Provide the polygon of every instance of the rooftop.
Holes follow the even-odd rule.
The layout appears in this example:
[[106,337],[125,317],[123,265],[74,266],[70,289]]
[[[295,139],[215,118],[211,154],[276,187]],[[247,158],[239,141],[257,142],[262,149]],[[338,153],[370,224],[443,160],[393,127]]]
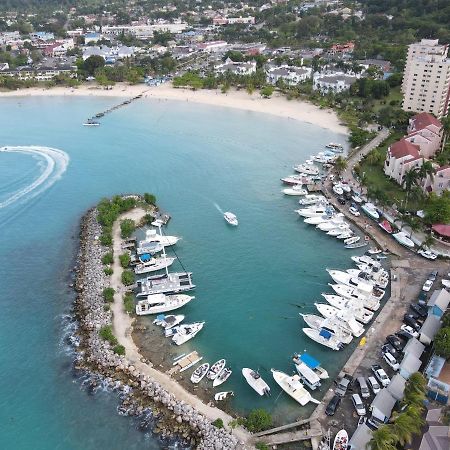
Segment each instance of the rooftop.
[[420,147],[404,139],[401,139],[390,146],[389,150],[391,155],[397,159],[402,158],[409,155],[415,158],[420,157],[419,153]]

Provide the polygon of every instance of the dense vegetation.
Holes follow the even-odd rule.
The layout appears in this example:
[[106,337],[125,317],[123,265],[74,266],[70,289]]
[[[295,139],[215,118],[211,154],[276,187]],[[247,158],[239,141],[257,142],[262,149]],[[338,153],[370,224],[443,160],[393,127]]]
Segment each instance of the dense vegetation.
[[136,225],[133,219],[125,219],[120,222],[121,236],[124,240],[128,238],[132,235],[136,228]]
[[130,314],[134,313],[135,309],[134,302],[134,298],[132,294],[130,293],[126,293],[123,297],[124,308],[127,313]]
[[134,282],[134,273],[129,270],[125,270],[122,272],[121,279],[122,283],[126,286],[129,286],[133,284]]
[[115,291],[113,288],[109,287],[103,290],[103,297],[105,301],[106,302],[110,303],[114,301],[114,297]]

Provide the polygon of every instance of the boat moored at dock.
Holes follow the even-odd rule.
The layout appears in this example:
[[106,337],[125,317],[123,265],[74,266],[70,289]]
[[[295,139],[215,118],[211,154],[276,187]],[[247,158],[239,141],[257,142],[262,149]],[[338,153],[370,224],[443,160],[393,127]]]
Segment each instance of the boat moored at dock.
[[273,369],[271,369],[272,374],[274,379],[279,386],[289,395],[296,401],[301,405],[304,406],[310,402],[314,403],[319,404],[320,402],[312,397],[310,393],[306,390],[302,384],[298,375],[290,376],[283,372]]
[[242,374],[246,380],[249,385],[261,396],[266,395],[270,395],[270,388],[266,382],[262,378],[258,371],[253,370],[249,368],[242,368]]
[[140,292],[136,294],[138,298],[146,297],[153,294],[173,294],[194,289],[195,287],[191,280],[192,272],[177,272],[175,273],[171,273],[155,276],[148,277],[137,281]]
[[150,295],[144,300],[139,301],[136,306],[136,315],[142,315],[157,314],[172,311],[181,308],[196,297],[183,294],[173,295],[158,294],[154,294]]

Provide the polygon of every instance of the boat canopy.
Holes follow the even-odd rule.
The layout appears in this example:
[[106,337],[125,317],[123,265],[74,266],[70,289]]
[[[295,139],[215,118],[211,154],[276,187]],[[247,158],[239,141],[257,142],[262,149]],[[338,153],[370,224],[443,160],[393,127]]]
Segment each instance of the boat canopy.
[[299,356],[300,360],[306,364],[306,365],[312,369],[314,369],[320,366],[320,362],[308,354],[306,353],[304,353]]
[[156,320],[160,321],[164,321],[166,317],[164,314],[161,314],[157,316],[156,319]]
[[322,329],[321,329],[319,334],[322,338],[323,337],[328,340],[329,339],[333,336],[332,335],[328,330]]
[[147,262],[151,260],[152,259],[152,255],[150,253],[147,253],[140,255],[139,260],[140,258],[141,262]]
[[[147,300],[148,303],[150,304],[154,304],[165,303],[166,299],[166,296],[163,294],[155,294],[151,295],[148,295]],[[164,319],[164,316],[163,317]]]

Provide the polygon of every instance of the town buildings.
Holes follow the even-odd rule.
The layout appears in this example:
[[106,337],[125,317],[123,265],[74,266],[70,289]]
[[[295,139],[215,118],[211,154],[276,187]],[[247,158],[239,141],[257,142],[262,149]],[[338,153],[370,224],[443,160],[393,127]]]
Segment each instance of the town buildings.
[[234,62],[228,58],[224,64],[220,64],[215,66],[215,72],[223,74],[228,72],[232,73],[236,75],[250,75],[256,72],[256,61],[242,62]]
[[438,40],[422,39],[420,43],[416,43],[409,45],[407,59],[404,74],[402,89],[404,95],[403,104],[404,111],[421,112],[426,112],[434,114],[437,118],[441,118],[448,113],[450,96],[450,59],[448,59],[448,45],[441,45]]
[[318,90],[324,94],[329,93],[338,93],[346,91],[350,89],[351,85],[357,81],[358,77],[357,75],[353,75],[340,72],[328,72],[322,73],[316,72],[313,76],[313,90]]
[[267,82],[274,85],[280,80],[289,86],[296,85],[301,82],[305,81],[311,77],[312,69],[309,67],[296,67],[284,65],[277,67],[270,67],[267,71]]

